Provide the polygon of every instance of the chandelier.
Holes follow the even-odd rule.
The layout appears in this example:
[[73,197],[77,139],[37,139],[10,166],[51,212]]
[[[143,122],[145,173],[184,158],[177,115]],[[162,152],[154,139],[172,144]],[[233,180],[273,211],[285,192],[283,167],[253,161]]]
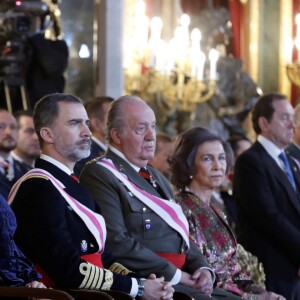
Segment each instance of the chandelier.
[[[296,29],[297,27],[296,33],[296,37],[294,41],[290,41],[290,44],[289,49],[291,49],[291,53],[289,59],[293,63],[288,63],[286,67],[287,76],[291,82],[298,86],[300,86],[300,14],[297,14],[295,19],[296,23]],[[292,51],[294,44],[297,50],[298,60],[295,64],[292,60]]]
[[133,18],[131,18],[131,36],[125,41],[124,48],[124,61],[125,89],[127,94],[134,94],[138,95],[147,101],[154,98],[163,100],[171,108],[175,108],[185,111],[191,111],[195,109],[196,104],[206,101],[214,95],[216,89],[217,71],[217,61],[219,57],[219,52],[215,49],[211,49],[205,53],[201,48],[201,33],[199,29],[195,28],[190,32],[189,27],[190,23],[190,19],[188,15],[184,14],[180,17],[180,25],[175,29],[174,36],[167,42],[161,38],[163,24],[161,18],[155,17],[150,20],[145,14],[145,5],[144,1],[139,1],[136,6]]

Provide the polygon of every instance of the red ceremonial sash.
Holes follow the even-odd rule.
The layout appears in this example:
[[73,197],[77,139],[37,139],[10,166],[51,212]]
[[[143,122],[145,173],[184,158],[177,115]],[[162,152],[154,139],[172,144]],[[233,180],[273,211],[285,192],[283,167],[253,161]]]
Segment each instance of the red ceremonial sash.
[[[92,254],[86,254],[81,256],[81,260],[82,259],[100,268],[104,268],[103,267],[101,255],[102,254],[96,253]],[[40,266],[41,265],[35,265],[35,269],[42,275],[42,279],[38,280],[48,287],[53,287],[55,286],[55,282],[50,278]]]
[[178,269],[182,269],[183,265],[184,266],[186,258],[186,256],[185,254],[169,253],[165,253],[157,252],[156,254],[161,257],[167,260],[177,267]]

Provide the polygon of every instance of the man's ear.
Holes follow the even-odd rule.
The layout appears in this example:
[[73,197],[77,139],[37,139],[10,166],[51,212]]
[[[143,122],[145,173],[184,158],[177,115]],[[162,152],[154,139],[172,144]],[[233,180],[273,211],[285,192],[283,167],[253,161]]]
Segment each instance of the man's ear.
[[100,122],[97,118],[93,117],[91,117],[90,120],[90,129],[93,131],[97,132],[99,129],[99,122]]
[[110,135],[114,143],[120,145],[121,143],[120,137],[120,133],[118,129],[114,128],[113,127],[110,131]]
[[258,124],[262,132],[264,132],[268,131],[269,126],[269,122],[268,121],[265,117],[261,116],[260,118],[259,116],[258,123]]
[[40,135],[45,142],[51,143],[55,142],[53,140],[53,132],[51,128],[47,127],[44,127],[40,129]]

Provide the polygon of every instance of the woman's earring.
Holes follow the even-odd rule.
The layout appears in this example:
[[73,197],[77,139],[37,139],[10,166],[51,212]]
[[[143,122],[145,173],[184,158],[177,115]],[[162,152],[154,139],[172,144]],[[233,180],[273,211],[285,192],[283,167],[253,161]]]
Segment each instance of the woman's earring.
[[192,180],[193,179],[193,175],[191,175],[188,177]]

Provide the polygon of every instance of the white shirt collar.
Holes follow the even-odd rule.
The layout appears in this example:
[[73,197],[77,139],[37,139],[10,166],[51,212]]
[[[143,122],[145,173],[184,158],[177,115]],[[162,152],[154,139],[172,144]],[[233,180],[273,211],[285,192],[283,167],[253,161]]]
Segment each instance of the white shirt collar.
[[103,142],[96,138],[97,137],[92,136],[91,139],[97,144],[104,149],[105,152],[108,148],[107,145],[103,143]]
[[2,156],[1,159],[2,161],[6,161],[4,160],[8,161],[11,166],[13,166],[14,162],[14,161],[11,151],[9,155],[5,160]]
[[123,159],[138,172],[139,172],[140,168],[140,167],[137,166],[130,162],[123,153],[114,147],[110,145],[109,146],[110,150]]
[[57,167],[69,175],[71,175],[73,173],[70,169],[60,162],[53,158],[47,155],[43,154],[41,154],[40,158],[44,160],[49,162]]
[[[23,159],[19,156],[13,151],[12,150],[11,154],[14,159],[26,165],[28,165]],[[29,165],[31,167],[34,168],[34,163],[31,165]]]
[[14,159],[18,161],[23,163],[24,161],[20,158],[22,157],[20,157],[13,151],[12,150],[11,154]]
[[277,147],[273,142],[261,135],[259,135],[257,139],[257,140],[264,148],[267,152],[276,162],[280,167],[281,168],[283,168],[283,164],[279,157],[280,154],[283,150]]

